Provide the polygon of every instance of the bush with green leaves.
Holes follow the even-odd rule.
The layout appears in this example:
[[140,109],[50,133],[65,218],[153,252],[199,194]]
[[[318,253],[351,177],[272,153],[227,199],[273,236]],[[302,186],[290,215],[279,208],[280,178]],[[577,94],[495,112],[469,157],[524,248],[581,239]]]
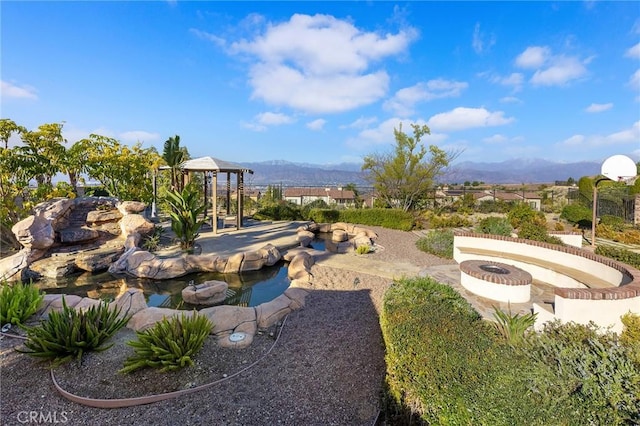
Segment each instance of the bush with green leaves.
[[430,227],[438,229],[443,228],[453,228],[468,227],[472,225],[471,221],[467,218],[463,216],[456,214],[450,215],[434,215],[429,219],[429,223]]
[[181,248],[185,250],[192,250],[196,239],[199,235],[200,228],[206,221],[202,215],[206,212],[206,205],[200,201],[200,193],[194,185],[189,184],[181,191],[173,190],[167,192],[165,200],[171,207],[170,215],[171,221],[171,228],[180,242]]
[[0,326],[8,323],[16,325],[22,324],[32,315],[36,313],[44,297],[43,293],[33,285],[20,282],[9,284],[6,280],[2,282],[0,292]]
[[113,345],[105,345],[105,341],[128,323],[129,317],[120,316],[120,309],[110,309],[108,302],[102,302],[85,310],[77,310],[68,306],[63,296],[63,303],[62,310],[50,312],[47,319],[37,326],[27,328],[27,339],[24,344],[27,350],[17,350],[29,355],[53,361],[54,366],[75,359],[80,361],[84,353],[91,351],[104,351]]
[[527,222],[523,222],[520,226],[517,233],[519,239],[520,238],[536,241],[545,242],[552,244],[560,245],[564,245],[563,241],[559,237],[551,236],[548,233],[546,227],[540,225],[535,223]]
[[562,210],[560,217],[564,219],[573,224],[576,224],[582,227],[590,227],[592,222],[592,209],[585,206],[577,203],[573,203],[565,206]]
[[619,232],[624,232],[626,227],[625,220],[621,217],[609,215],[602,215],[600,218],[599,224],[605,225],[609,227],[613,230]]
[[426,236],[422,237],[416,241],[416,245],[419,250],[441,257],[449,259],[453,259],[453,254],[454,232],[449,229],[437,229],[429,232]]
[[404,211],[400,209],[380,208],[368,208],[366,209],[349,209],[339,210],[339,221],[356,224],[375,226],[379,226],[390,229],[409,231],[415,226],[415,219],[412,213]]
[[639,370],[640,368],[640,315],[629,312],[621,317],[624,328],[620,337],[620,343],[628,347],[632,356],[632,360],[636,365]]
[[510,223],[508,219],[504,217],[490,216],[480,220],[476,226],[475,230],[479,233],[495,235],[510,236],[513,230]]
[[155,251],[159,248],[163,233],[164,233],[164,227],[157,225],[155,225],[152,233],[143,237],[142,244],[142,248],[146,250],[151,252]]
[[633,252],[629,250],[608,245],[601,244],[596,247],[595,253],[600,255],[605,256],[634,267],[640,269],[640,253]]
[[504,337],[509,344],[513,345],[521,343],[527,336],[534,326],[537,315],[537,313],[531,313],[531,312],[523,314],[517,313],[513,314],[510,309],[507,313],[495,307],[494,308],[494,317],[495,321],[494,325],[499,334]]
[[139,369],[148,367],[157,368],[162,372],[173,371],[193,364],[193,357],[202,347],[206,338],[212,330],[213,325],[206,316],[194,312],[192,316],[187,316],[183,313],[180,317],[174,316],[169,319],[165,318],[147,330],[136,332],[138,339],[127,343],[134,348],[135,354],[126,360],[120,372],[129,373]]
[[324,209],[314,208],[308,212],[306,219],[311,220],[317,223],[334,223],[340,221],[340,213],[338,210],[330,209]]
[[296,204],[289,202],[278,202],[266,205],[260,208],[254,215],[254,219],[261,220],[286,220],[291,221],[303,219],[300,208]]
[[542,377],[529,376],[532,388],[556,404],[564,406],[571,414],[571,424],[628,425],[640,423],[640,371],[632,360],[632,354],[630,348],[619,343],[617,334],[603,330],[592,323],[585,325],[573,323],[562,324],[557,321],[545,323],[543,332],[533,339],[527,339],[526,344],[522,346],[522,355],[530,360],[530,371],[548,370],[554,378],[551,382]]
[[329,209],[329,205],[325,201],[321,199],[317,199],[305,205],[301,209],[301,215],[304,220],[313,220],[310,216],[311,211],[316,209],[325,210]]
[[372,251],[372,247],[368,245],[361,245],[357,247],[355,251],[356,253],[361,255],[370,253]]
[[428,278],[416,278],[395,282],[385,295],[380,321],[386,349],[385,361],[387,366],[385,403],[387,424],[479,425],[530,425],[563,424],[562,419],[568,419],[561,410],[544,403],[529,387],[529,382],[523,378],[522,372],[530,368],[523,356],[517,356],[514,348],[501,342],[489,321],[484,321],[462,296],[450,287]]
[[541,226],[546,226],[546,221],[543,213],[535,210],[528,204],[521,202],[513,205],[507,214],[507,217],[511,225],[515,229],[520,228],[525,223],[529,223]]

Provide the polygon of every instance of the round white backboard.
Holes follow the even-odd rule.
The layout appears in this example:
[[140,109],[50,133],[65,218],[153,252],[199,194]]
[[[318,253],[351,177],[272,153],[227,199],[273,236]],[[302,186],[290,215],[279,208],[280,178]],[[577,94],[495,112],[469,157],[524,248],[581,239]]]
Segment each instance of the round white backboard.
[[636,163],[630,158],[624,155],[613,155],[605,160],[601,168],[601,174],[610,179],[616,181],[624,181],[636,176],[637,172]]

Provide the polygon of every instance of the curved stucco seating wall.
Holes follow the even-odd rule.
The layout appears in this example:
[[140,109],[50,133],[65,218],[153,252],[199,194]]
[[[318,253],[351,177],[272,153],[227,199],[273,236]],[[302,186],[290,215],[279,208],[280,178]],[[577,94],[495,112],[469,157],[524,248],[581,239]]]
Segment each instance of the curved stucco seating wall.
[[[576,247],[565,247],[534,241],[508,237],[462,232],[454,236],[454,258],[458,263],[474,259],[500,262],[518,267],[530,273],[534,280],[542,281],[555,286],[554,304],[551,312],[546,308],[534,303],[534,312],[538,313],[536,328],[540,329],[545,322],[555,319],[565,322],[572,321],[585,324],[591,321],[602,327],[612,327],[612,331],[621,331],[623,327],[620,317],[628,312],[640,313],[640,271],[630,266]],[[586,284],[571,276],[580,271]],[[593,286],[588,288],[589,280],[584,278],[585,273],[592,277]]]
[[549,232],[549,235],[559,238],[564,244],[580,248],[582,247],[583,236],[579,233],[569,232],[555,232],[551,231],[553,232]]

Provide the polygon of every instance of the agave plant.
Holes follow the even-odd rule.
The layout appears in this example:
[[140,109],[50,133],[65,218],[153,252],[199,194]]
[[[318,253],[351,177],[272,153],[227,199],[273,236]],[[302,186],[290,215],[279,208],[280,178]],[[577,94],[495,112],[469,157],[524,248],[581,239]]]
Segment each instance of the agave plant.
[[0,293],[0,324],[10,323],[16,325],[21,324],[37,311],[44,297],[43,293],[35,287],[29,284],[25,284],[18,282],[11,285],[4,281],[1,286]]
[[188,317],[183,314],[179,317],[165,318],[149,329],[137,333],[138,339],[127,343],[135,349],[135,354],[127,359],[124,364],[124,368],[119,371],[123,373],[129,373],[139,369],[148,367],[157,368],[163,372],[176,370],[193,364],[193,357],[202,347],[213,326],[207,317],[194,312],[194,316]]
[[120,317],[120,309],[110,309],[107,301],[83,311],[68,307],[63,296],[63,306],[61,311],[51,311],[47,320],[42,322],[39,326],[27,327],[27,339],[23,345],[29,350],[15,349],[19,352],[25,353],[35,357],[43,358],[52,360],[54,367],[75,358],[80,361],[84,353],[90,351],[104,351],[113,345],[105,345],[105,341],[128,323],[129,317]]
[[170,216],[171,218],[171,227],[179,240],[183,250],[192,250],[196,239],[199,235],[199,228],[206,222],[204,217],[199,218],[206,210],[206,205],[200,203],[200,197],[196,188],[192,185],[187,185],[181,192],[177,191],[169,191],[166,196],[166,201],[170,204],[171,208]]

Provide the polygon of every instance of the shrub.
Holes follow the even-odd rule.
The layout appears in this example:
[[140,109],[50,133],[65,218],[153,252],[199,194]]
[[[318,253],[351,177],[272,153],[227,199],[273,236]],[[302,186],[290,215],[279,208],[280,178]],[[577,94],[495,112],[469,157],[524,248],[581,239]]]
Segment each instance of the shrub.
[[139,340],[127,342],[134,348],[135,354],[127,359],[124,364],[124,368],[119,371],[123,373],[129,373],[144,367],[159,368],[161,372],[176,370],[193,364],[193,357],[202,347],[213,326],[206,316],[194,312],[192,316],[188,317],[183,314],[179,317],[165,318],[149,329],[136,333]]
[[170,203],[171,209],[170,213],[171,221],[171,227],[177,237],[180,241],[181,248],[185,250],[191,250],[199,233],[200,228],[206,221],[200,217],[206,210],[206,205],[200,203],[200,195],[197,189],[192,185],[187,185],[181,192],[176,190],[168,191],[166,195],[166,202]]
[[519,238],[550,243],[560,245],[565,245],[560,238],[554,236],[550,236],[546,228],[538,224],[527,222],[523,222],[517,232]]
[[452,230],[444,229],[440,230],[434,230],[429,232],[426,236],[422,237],[416,241],[416,245],[419,250],[441,257],[451,259],[453,258],[453,252],[454,234]]
[[640,372],[632,362],[627,347],[618,344],[616,333],[604,332],[592,323],[587,325],[571,323],[561,324],[557,321],[545,324],[544,331],[538,335],[536,339],[528,339],[529,344],[523,347],[523,352],[530,360],[534,369],[549,369],[556,378],[551,382],[533,378],[533,388],[542,393],[551,395],[572,412],[572,424],[637,424],[640,420]]
[[635,363],[637,368],[640,369],[640,315],[629,312],[622,316],[621,320],[624,326],[623,332],[621,334],[620,339],[620,343],[627,347],[634,363]]
[[371,208],[369,209],[347,209],[339,211],[339,221],[349,223],[376,226],[381,226],[385,228],[407,231],[413,229],[415,222],[413,215],[400,209]]
[[356,253],[360,255],[367,254],[371,252],[372,250],[371,246],[365,245],[361,245],[356,248]]
[[301,215],[304,220],[314,220],[310,216],[311,211],[316,209],[325,210],[329,209],[329,205],[325,201],[321,199],[317,199],[305,205],[301,209]]
[[338,210],[326,209],[316,209],[309,210],[306,220],[311,220],[317,223],[333,223],[338,222],[340,217],[340,213]]
[[535,211],[532,207],[527,204],[521,202],[514,205],[507,214],[507,217],[510,223],[513,228],[518,228],[525,223],[531,223],[540,226],[546,226],[546,221],[542,212]]
[[153,231],[150,235],[143,237],[142,247],[146,250],[151,252],[155,251],[159,248],[161,239],[164,232],[164,227],[157,225],[155,225]]
[[8,323],[16,325],[21,324],[37,311],[44,297],[42,292],[32,285],[19,282],[10,285],[3,280],[0,291],[0,326]]
[[432,228],[451,228],[468,227],[472,225],[469,219],[466,218],[466,217],[455,214],[447,216],[433,216],[430,218],[429,223]]
[[503,336],[509,344],[513,345],[518,344],[524,340],[528,331],[532,328],[535,322],[538,313],[517,314],[512,314],[510,309],[508,313],[494,307],[494,317],[496,321],[494,325],[501,336]]
[[105,342],[128,322],[128,317],[119,317],[120,309],[110,309],[107,302],[102,302],[98,305],[93,306],[86,310],[76,310],[67,306],[63,296],[63,308],[59,311],[51,311],[47,320],[42,322],[39,326],[27,328],[27,339],[24,344],[28,350],[17,350],[32,356],[52,360],[54,365],[58,365],[75,358],[80,361],[84,353],[90,351],[103,351],[113,345],[104,346]]
[[624,249],[606,245],[598,245],[596,248],[595,253],[604,256],[611,258],[618,261],[640,269],[640,253],[636,253],[629,250]]
[[293,221],[302,219],[302,214],[297,205],[289,202],[283,202],[279,203],[275,203],[264,206],[254,215],[254,218],[258,220],[284,220]]
[[609,215],[601,215],[599,224],[605,225],[617,232],[623,232],[625,229],[625,222],[623,218],[615,216]]
[[565,228],[563,224],[559,222],[555,222],[554,227],[554,231],[563,232],[564,232]]
[[529,369],[523,357],[517,356],[513,348],[498,342],[492,326],[481,318],[465,299],[449,286],[437,283],[428,277],[395,282],[385,295],[380,321],[387,352],[385,358],[387,367],[385,404],[387,408],[387,424],[490,425],[526,425],[563,424],[561,410],[552,410],[530,391],[521,372]]
[[513,230],[508,219],[503,217],[488,217],[481,219],[476,227],[476,232],[487,234],[496,235],[510,236]]
[[560,217],[570,222],[571,223],[580,225],[582,227],[590,227],[592,222],[592,210],[589,208],[583,205],[575,203],[576,204],[570,204],[565,206],[562,210]]

